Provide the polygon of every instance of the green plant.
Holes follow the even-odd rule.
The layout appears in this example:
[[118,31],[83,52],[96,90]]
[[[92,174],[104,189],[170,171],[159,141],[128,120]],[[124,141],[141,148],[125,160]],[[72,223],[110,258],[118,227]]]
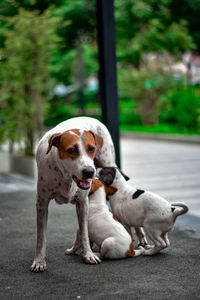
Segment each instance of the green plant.
[[162,102],[161,103],[161,112],[158,120],[162,123],[166,123],[177,126],[181,132],[189,131],[194,132],[200,132],[200,89],[195,87],[186,87],[184,88],[180,88],[173,90],[165,95],[161,98]]
[[51,86],[51,81],[49,76],[50,62],[53,53],[58,40],[55,34],[57,26],[58,19],[50,17],[50,13],[47,11],[40,15],[37,11],[26,11],[20,8],[18,14],[11,18],[7,18],[7,27],[1,29],[1,33],[5,38],[5,45],[1,52],[2,59],[1,62],[1,78],[2,78],[0,94],[4,104],[2,108],[3,114],[3,133],[0,138],[14,142],[23,139],[25,144],[25,155],[33,155],[34,147],[34,142],[37,133],[41,130],[46,101],[48,97]]

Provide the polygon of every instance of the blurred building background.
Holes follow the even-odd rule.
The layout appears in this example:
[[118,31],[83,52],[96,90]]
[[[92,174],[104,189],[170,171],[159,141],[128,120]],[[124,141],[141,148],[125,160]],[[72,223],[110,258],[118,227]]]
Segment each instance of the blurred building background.
[[[33,156],[35,143],[45,130],[70,117],[82,115],[87,115],[101,119],[101,107],[98,93],[98,55],[96,31],[96,0],[57,0],[53,1],[45,0],[2,0],[0,4],[0,138],[1,148],[11,153],[20,151],[29,156]],[[122,131],[196,135],[200,133],[200,18],[200,0],[115,0],[116,36],[120,129]]]

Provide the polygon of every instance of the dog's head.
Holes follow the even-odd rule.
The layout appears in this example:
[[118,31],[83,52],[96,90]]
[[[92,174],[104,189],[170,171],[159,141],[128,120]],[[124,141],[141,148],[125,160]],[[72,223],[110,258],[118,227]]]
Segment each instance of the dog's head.
[[113,186],[118,187],[118,185],[120,182],[124,182],[130,179],[129,178],[129,177],[122,172],[119,168],[115,167],[105,167],[98,170],[98,174],[99,180],[106,184],[108,186]]
[[85,190],[90,188],[91,181],[95,174],[94,158],[97,151],[101,151],[103,144],[103,138],[99,135],[91,131],[75,129],[71,129],[73,130],[68,130],[62,133],[56,133],[52,135],[49,139],[49,145],[47,151],[47,155],[51,150],[53,145],[55,147],[58,149],[58,155],[60,159],[63,163],[75,182],[78,186],[80,188]]

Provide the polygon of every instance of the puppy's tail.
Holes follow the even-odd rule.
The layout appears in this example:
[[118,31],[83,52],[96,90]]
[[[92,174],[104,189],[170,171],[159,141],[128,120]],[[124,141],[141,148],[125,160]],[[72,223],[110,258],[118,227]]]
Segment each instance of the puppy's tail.
[[[175,221],[177,217],[184,214],[188,212],[189,208],[188,207],[185,203],[179,202],[174,202],[176,203],[172,203],[171,206],[172,212],[174,217],[174,221]],[[176,207],[179,207],[179,209],[176,209]]]

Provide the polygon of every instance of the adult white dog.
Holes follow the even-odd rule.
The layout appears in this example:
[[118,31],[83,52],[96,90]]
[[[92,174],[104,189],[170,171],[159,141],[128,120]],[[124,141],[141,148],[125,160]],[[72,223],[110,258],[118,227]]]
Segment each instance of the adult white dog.
[[83,249],[83,255],[85,263],[95,264],[100,263],[100,259],[92,252],[89,244],[88,233],[88,195],[90,190],[92,178],[96,175],[96,166],[115,165],[115,155],[113,143],[110,135],[107,129],[102,123],[95,119],[86,117],[79,117],[65,121],[46,133],[40,141],[37,151],[36,156],[38,171],[37,200],[36,206],[37,208],[37,238],[36,255],[31,268],[32,271],[42,271],[46,270],[46,232],[48,212],[48,206],[51,199],[54,199],[59,204],[72,202],[76,204],[76,208],[78,219],[82,245]]

